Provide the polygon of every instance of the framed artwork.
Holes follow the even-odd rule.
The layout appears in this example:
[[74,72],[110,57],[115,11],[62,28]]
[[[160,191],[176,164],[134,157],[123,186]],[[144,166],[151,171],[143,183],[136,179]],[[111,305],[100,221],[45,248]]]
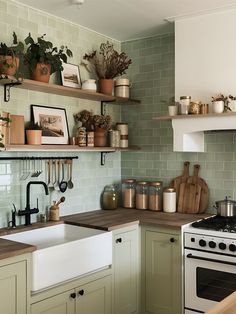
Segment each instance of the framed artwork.
[[68,144],[69,140],[69,136],[68,123],[67,119],[66,110],[62,108],[58,108],[38,105],[31,105],[31,113],[32,117],[31,118],[34,122],[39,124],[42,128],[42,144]]
[[82,85],[81,80],[79,68],[79,66],[73,64],[67,63],[63,63],[63,71],[61,71],[61,73],[62,85],[64,86],[76,88],[81,88]]

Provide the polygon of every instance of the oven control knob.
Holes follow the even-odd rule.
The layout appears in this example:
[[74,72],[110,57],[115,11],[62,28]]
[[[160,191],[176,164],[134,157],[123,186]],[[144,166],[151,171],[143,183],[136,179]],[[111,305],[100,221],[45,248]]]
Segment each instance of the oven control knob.
[[210,241],[209,243],[209,247],[212,248],[216,248],[216,243],[214,241]]
[[221,250],[225,250],[226,248],[226,244],[221,242],[220,244],[219,242],[219,247]]
[[235,252],[236,250],[236,245],[232,244],[229,245],[229,249],[231,252]]
[[206,245],[206,241],[202,239],[199,241],[199,245],[202,247],[205,247]]

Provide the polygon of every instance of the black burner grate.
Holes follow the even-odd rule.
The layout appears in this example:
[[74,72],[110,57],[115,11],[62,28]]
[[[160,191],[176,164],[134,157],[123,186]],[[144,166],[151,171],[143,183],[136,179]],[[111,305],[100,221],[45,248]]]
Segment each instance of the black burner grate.
[[205,229],[209,230],[213,230],[217,231],[226,232],[236,233],[236,217],[228,217],[218,216],[214,216],[212,217],[206,218],[196,222],[192,223],[192,227],[197,228]]

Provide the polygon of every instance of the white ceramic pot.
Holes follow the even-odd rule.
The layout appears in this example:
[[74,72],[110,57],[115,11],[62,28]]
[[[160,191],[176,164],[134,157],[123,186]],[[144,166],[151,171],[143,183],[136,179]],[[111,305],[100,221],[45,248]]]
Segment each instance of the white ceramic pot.
[[215,113],[223,113],[224,111],[224,101],[215,101],[213,102],[212,103],[212,112]]
[[236,100],[230,100],[228,105],[232,112],[236,112]]
[[172,106],[170,106],[172,105],[168,106],[168,111],[170,116],[174,116],[178,114],[178,106],[174,106],[176,105]]
[[82,84],[82,89],[85,90],[96,92],[97,88],[96,81],[92,79],[88,79],[90,80],[85,80]]

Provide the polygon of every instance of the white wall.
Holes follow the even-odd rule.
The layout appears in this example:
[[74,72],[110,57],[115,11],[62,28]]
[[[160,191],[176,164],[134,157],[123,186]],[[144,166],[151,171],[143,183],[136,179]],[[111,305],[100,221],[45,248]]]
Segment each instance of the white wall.
[[176,101],[182,95],[191,95],[193,100],[199,100],[210,103],[211,97],[219,93],[236,96],[236,9],[219,13],[209,14],[177,21],[175,23],[175,89]]

